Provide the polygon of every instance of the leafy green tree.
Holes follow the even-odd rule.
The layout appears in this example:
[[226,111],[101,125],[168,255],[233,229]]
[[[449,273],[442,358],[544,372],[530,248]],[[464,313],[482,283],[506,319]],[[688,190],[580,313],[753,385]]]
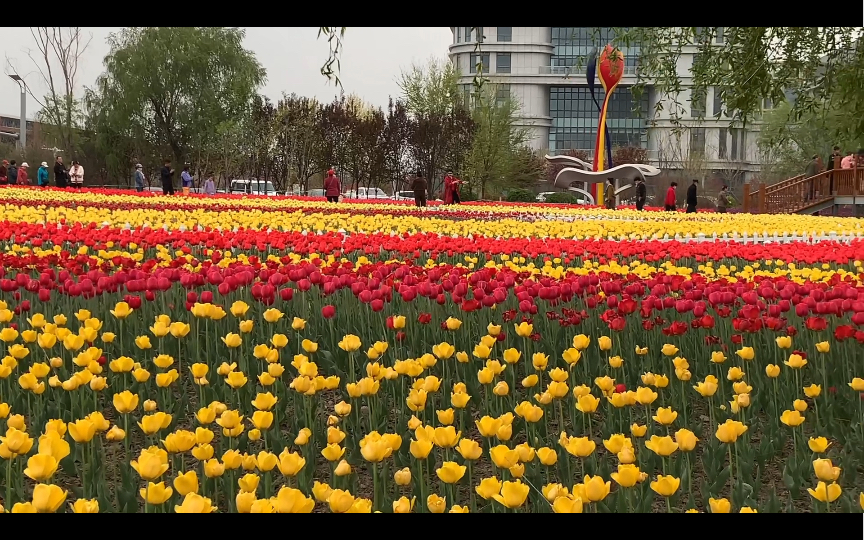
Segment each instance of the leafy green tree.
[[861,138],[850,130],[850,125],[858,121],[849,117],[844,110],[816,110],[803,113],[798,121],[791,121],[792,106],[785,102],[765,114],[757,142],[763,156],[762,181],[780,180],[801,174],[814,154],[820,156],[823,161],[828,159],[834,145],[839,145],[844,152],[857,150],[861,145]]
[[315,161],[323,140],[321,128],[321,104],[313,98],[300,97],[295,94],[287,95],[283,95],[277,106],[278,126],[276,137],[276,148],[281,155],[280,162],[291,181],[284,183],[296,185],[304,192],[309,189],[309,181],[318,171]]
[[172,156],[176,164],[182,164],[194,147],[215,146],[220,144],[217,126],[231,122],[249,114],[251,101],[267,75],[252,53],[242,47],[243,29],[217,27],[149,27],[125,29],[109,36],[110,52],[105,60],[106,71],[97,81],[96,87],[89,95],[97,131],[120,135],[146,142],[152,152],[163,152]]
[[474,129],[472,125],[473,115],[466,110],[463,96],[458,90],[459,75],[452,63],[431,57],[425,65],[414,65],[400,76],[398,83],[411,121],[410,138],[410,153],[416,166],[421,168],[429,183],[429,193],[437,193],[443,181],[443,174],[447,168],[453,168],[458,173],[465,159]]
[[487,84],[480,91],[475,93],[471,116],[475,125],[473,142],[468,160],[468,181],[479,193],[481,199],[485,198],[487,186],[494,183],[500,190],[513,180],[515,171],[519,170],[520,162],[519,148],[528,140],[529,135],[527,130],[516,125],[519,109],[519,103],[508,95],[499,95],[497,85]]
[[769,99],[774,103],[791,100],[789,112],[793,120],[800,120],[808,113],[840,105],[853,121],[855,134],[864,132],[864,95],[859,82],[864,79],[864,44],[861,39],[862,29],[858,27],[633,27],[615,29],[614,47],[639,46],[639,63],[637,91],[650,84],[659,98],[669,104],[666,112],[676,124],[690,107],[679,100],[685,85],[678,67],[679,58],[685,50],[696,53],[692,71],[692,91],[703,95],[713,88],[723,103],[723,112],[733,121],[748,123],[759,117],[765,100]]
[[527,146],[522,146],[515,149],[513,156],[513,166],[507,179],[507,184],[511,186],[531,189],[545,179],[546,167],[546,162],[538,153]]

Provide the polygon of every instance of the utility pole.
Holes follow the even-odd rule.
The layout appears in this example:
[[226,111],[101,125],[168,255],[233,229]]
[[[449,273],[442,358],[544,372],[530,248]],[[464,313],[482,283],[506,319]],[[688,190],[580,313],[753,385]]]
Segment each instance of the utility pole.
[[9,77],[19,85],[21,91],[20,100],[20,110],[19,133],[19,143],[23,152],[26,151],[27,135],[26,104],[26,83],[18,74],[10,74]]

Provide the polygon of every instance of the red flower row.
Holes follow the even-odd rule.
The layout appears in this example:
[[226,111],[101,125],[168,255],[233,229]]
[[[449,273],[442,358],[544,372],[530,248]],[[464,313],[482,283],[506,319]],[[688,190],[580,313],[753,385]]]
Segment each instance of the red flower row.
[[601,265],[613,260],[621,264],[632,261],[655,263],[666,261],[688,265],[727,259],[752,262],[778,259],[783,261],[811,265],[830,263],[847,267],[851,261],[864,261],[864,241],[840,242],[796,243],[793,250],[786,244],[742,244],[724,241],[695,243],[672,241],[631,241],[518,238],[505,239],[452,237],[431,233],[407,234],[399,237],[381,233],[348,235],[336,232],[327,232],[320,235],[295,232],[245,230],[231,231],[170,231],[147,228],[132,230],[100,226],[95,223],[69,225],[64,223],[43,225],[5,222],[0,224],[0,241],[10,241],[40,247],[44,245],[82,244],[97,249],[104,249],[108,241],[125,249],[132,243],[145,248],[168,244],[176,249],[186,246],[195,246],[221,250],[233,249],[267,251],[289,251],[305,255],[312,253],[340,256],[351,253],[376,254],[383,251],[410,259],[449,257],[460,255],[518,255],[533,259],[560,257],[565,265],[582,258],[597,260]]
[[[796,331],[789,319],[801,318],[810,331],[826,330],[831,320],[837,340],[852,337],[864,341],[864,334],[847,324],[834,327],[834,322],[845,321],[864,327],[864,289],[848,276],[844,282],[837,274],[827,283],[796,283],[785,277],[756,277],[751,281],[730,282],[723,278],[712,281],[697,273],[689,277],[659,273],[646,280],[635,275],[619,276],[604,272],[585,275],[567,274],[559,280],[505,268],[483,268],[475,270],[449,265],[427,268],[409,263],[376,261],[358,266],[349,261],[328,264],[322,259],[295,263],[289,258],[262,260],[252,254],[246,263],[232,262],[223,268],[219,251],[204,260],[193,259],[189,270],[186,256],[172,260],[166,268],[153,258],[139,263],[121,256],[102,263],[87,255],[73,255],[65,251],[48,257],[3,255],[0,261],[0,290],[18,302],[13,309],[18,313],[31,310],[30,301],[51,302],[54,294],[90,298],[106,294],[121,294],[134,307],[165,293],[171,303],[183,289],[187,310],[196,302],[221,303],[221,298],[247,287],[254,299],[268,305],[291,301],[298,292],[330,297],[346,290],[373,311],[380,312],[391,302],[419,303],[421,309],[432,309],[434,305],[455,304],[466,313],[497,305],[515,306],[503,314],[506,321],[541,313],[563,326],[579,326],[593,311],[612,331],[623,331],[635,315],[645,331],[659,326],[665,335],[681,335],[692,329],[713,330],[716,317],[733,319],[733,329],[741,335],[766,330],[791,334]],[[187,245],[181,251],[193,253]],[[708,334],[706,340],[719,339]]]

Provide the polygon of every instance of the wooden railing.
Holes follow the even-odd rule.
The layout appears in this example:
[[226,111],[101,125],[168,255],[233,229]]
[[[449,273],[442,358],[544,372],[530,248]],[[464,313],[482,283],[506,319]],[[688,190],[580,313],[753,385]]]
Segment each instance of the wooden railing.
[[856,169],[838,169],[820,172],[806,179],[802,175],[768,186],[760,183],[755,191],[749,184],[745,184],[743,196],[743,211],[751,213],[797,213],[830,200],[838,196],[853,196],[864,195],[864,166]]

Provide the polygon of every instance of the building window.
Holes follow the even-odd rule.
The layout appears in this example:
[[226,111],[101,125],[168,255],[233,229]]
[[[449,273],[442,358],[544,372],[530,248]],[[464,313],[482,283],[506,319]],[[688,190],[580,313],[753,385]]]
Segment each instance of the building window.
[[[584,66],[585,59],[592,47],[601,48],[615,39],[614,29],[610,27],[551,27],[552,43],[554,47],[552,61],[552,66],[559,67],[565,67]],[[632,44],[628,47],[620,47],[625,57],[625,74],[634,72],[637,65],[640,49],[638,44]],[[623,31],[630,30],[626,26]]]
[[456,60],[455,65],[457,73],[461,74],[461,55],[458,54],[454,56]]
[[468,43],[471,41],[472,31],[473,31],[473,27],[464,27],[464,30],[465,42]]
[[462,27],[456,27],[456,43],[461,43],[462,35]]
[[510,84],[498,84],[496,87],[496,106],[501,107],[510,97]]
[[728,159],[727,145],[727,141],[728,133],[726,128],[720,128],[718,131],[718,160],[724,160]]
[[497,27],[497,42],[512,42],[512,27]]
[[496,73],[511,73],[511,53],[496,53]]
[[472,88],[472,84],[465,84],[461,85],[462,90],[464,106],[466,107],[470,107],[471,103]]
[[483,53],[479,55],[475,54],[470,54],[470,73],[477,73],[478,64],[482,62],[482,73],[489,73],[490,63],[490,53]]
[[714,86],[713,91],[714,94],[713,99],[713,115],[718,118],[721,114],[723,105],[720,88]]
[[745,137],[745,131],[741,128],[731,129],[731,154],[730,159],[738,161],[744,161],[746,156]]
[[[593,152],[595,147],[599,112],[586,86],[550,87],[549,114],[552,118],[549,143],[550,151],[559,152],[572,149]],[[607,123],[610,139],[608,143],[611,147],[637,146],[644,148],[647,144],[647,119],[649,115],[648,94],[643,92],[638,102],[634,100],[630,87],[619,87],[612,95],[607,112]],[[634,112],[634,106],[639,110]]]
[[694,53],[692,57],[691,72],[692,75],[692,71],[695,66],[699,65],[702,60],[702,55],[698,53]]
[[691,156],[704,156],[705,152],[705,128],[690,128],[690,134],[689,151]]
[[716,33],[715,40],[716,38],[716,43],[720,44],[724,43],[724,27],[717,27],[716,29]]
[[699,89],[693,88],[691,91],[691,117],[696,118],[701,118],[705,116],[706,112],[706,93],[704,89]]
[[765,98],[764,97],[762,106],[763,110],[769,110],[773,109],[773,100],[770,98]]
[[2,117],[2,127],[16,128],[20,128],[20,120],[18,119],[6,117]]

